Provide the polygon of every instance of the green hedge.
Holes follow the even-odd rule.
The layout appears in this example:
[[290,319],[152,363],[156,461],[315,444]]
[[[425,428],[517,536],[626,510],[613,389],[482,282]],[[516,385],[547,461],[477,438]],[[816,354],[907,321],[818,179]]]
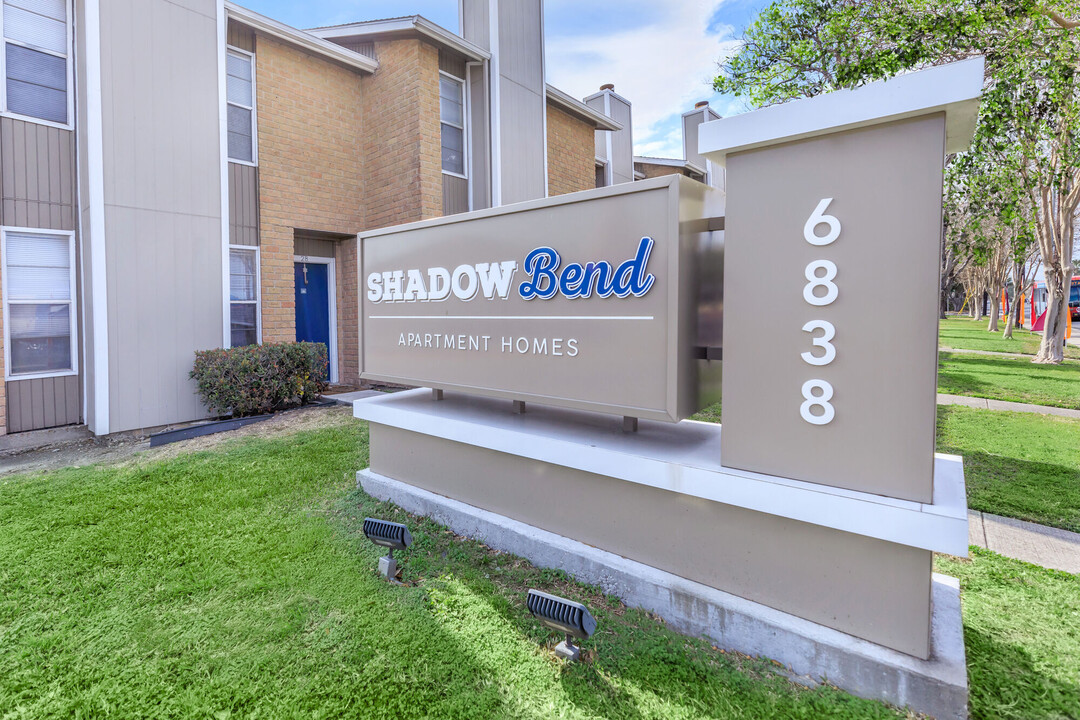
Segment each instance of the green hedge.
[[269,413],[293,405],[311,402],[328,387],[328,355],[326,345],[321,343],[294,342],[290,343],[269,343],[234,348],[197,351],[194,367],[189,376],[197,382],[199,395],[210,410],[221,415],[244,416]]

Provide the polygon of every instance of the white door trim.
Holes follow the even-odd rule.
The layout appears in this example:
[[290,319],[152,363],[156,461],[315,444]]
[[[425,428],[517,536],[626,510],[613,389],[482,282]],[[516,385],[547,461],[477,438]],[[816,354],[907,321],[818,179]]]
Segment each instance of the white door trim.
[[328,280],[330,340],[330,345],[328,349],[330,364],[330,382],[335,383],[339,382],[337,338],[338,332],[337,320],[336,275],[336,263],[334,258],[311,256],[294,255],[294,262],[328,265]]

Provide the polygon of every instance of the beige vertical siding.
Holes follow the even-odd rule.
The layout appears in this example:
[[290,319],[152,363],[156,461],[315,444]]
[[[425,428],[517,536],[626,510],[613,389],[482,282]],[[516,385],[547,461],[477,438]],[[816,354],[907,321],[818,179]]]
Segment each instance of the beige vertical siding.
[[[92,273],[92,248],[89,240],[90,234],[89,192],[84,190],[78,197],[80,213],[78,219],[80,276],[88,281],[82,288],[79,297],[82,306],[79,315],[79,341],[83,351],[80,364],[80,373],[91,389],[97,368],[95,362],[95,336],[93,324],[82,321],[93,319],[94,299],[91,289]],[[75,46],[76,52],[75,64],[76,114],[77,149],[79,156],[77,167],[79,187],[89,188],[87,149],[89,145],[86,89],[87,85],[86,22],[76,22],[74,26],[76,38]],[[96,407],[96,400],[94,392],[85,392],[84,396],[83,419],[93,430]],[[84,0],[75,0],[75,18],[85,18]]]
[[60,377],[14,381],[7,383],[7,417],[8,431],[14,433],[78,423],[81,422],[79,380],[77,376]]
[[253,166],[229,163],[229,198],[230,244],[254,246],[259,244],[258,168]]
[[240,24],[233,20],[229,20],[227,27],[227,45],[251,52],[255,52],[255,33],[250,29]]
[[108,314],[110,430],[114,432],[196,419],[206,414],[188,374],[196,351],[223,345],[222,214],[218,87],[219,83],[216,0],[109,0],[100,4],[105,224]]
[[359,54],[376,59],[375,42],[364,40],[357,38],[335,38],[330,41]]
[[[75,230],[76,181],[75,176],[74,141],[72,131],[9,118],[0,118],[0,225],[70,231]],[[9,433],[81,422],[81,386],[78,376],[6,382],[6,411],[3,415]],[[78,318],[79,306],[77,301],[74,308]],[[0,355],[4,349],[0,338]]]
[[297,234],[294,239],[294,254],[297,256],[302,256],[326,258],[331,258],[335,257],[334,242],[328,240],[311,238]]
[[546,140],[545,136],[546,92],[544,81],[542,39],[538,30],[544,22],[540,0],[529,0],[520,2],[498,4],[499,57],[500,113],[501,118],[500,139],[502,190],[502,203],[506,204],[544,197],[546,193]]
[[465,0],[461,3],[462,15],[462,35],[467,39],[483,48],[490,50],[490,31],[489,0]]
[[633,143],[632,138],[631,105],[613,94],[610,100],[611,118],[622,125],[622,129],[611,133],[612,157],[608,160],[612,165],[613,183],[633,182]]
[[465,58],[458,54],[449,52],[444,49],[439,49],[439,69],[460,79],[465,79]]
[[685,159],[699,167],[707,170],[707,160],[698,152],[698,142],[699,130],[701,123],[720,118],[719,115],[706,106],[698,111],[683,116],[682,120],[683,126],[685,153]]
[[443,215],[449,215],[468,211],[468,180],[443,173]]
[[0,193],[2,200],[0,207],[0,222],[7,226],[29,227],[71,231],[75,229],[75,180],[73,135],[71,131],[3,117],[0,121]]
[[472,64],[468,72],[469,120],[469,151],[471,158],[472,210],[491,207],[490,141],[489,112],[487,77],[484,65]]

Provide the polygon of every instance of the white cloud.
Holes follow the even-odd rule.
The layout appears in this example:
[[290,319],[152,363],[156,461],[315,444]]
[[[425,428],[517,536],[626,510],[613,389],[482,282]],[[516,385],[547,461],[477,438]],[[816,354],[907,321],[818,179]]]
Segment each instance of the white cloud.
[[[635,153],[669,157],[682,157],[681,129],[677,121],[682,113],[692,108],[695,101],[713,98],[711,82],[717,71],[717,63],[732,53],[738,44],[730,27],[724,26],[709,32],[709,23],[724,0],[666,0],[662,4],[663,12],[655,16],[649,24],[606,32],[604,27],[591,27],[589,33],[561,34],[558,27],[547,27],[546,52],[548,82],[577,97],[583,97],[596,92],[602,83],[615,83],[615,91],[633,103],[633,125]],[[621,3],[611,3],[611,13],[619,13]]]

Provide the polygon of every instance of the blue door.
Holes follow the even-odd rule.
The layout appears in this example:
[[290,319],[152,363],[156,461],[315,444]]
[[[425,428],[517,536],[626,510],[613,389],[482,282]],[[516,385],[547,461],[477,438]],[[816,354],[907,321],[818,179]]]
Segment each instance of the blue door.
[[325,344],[329,353],[330,347],[330,307],[328,265],[311,263],[294,262],[295,291],[296,341],[320,342]]

